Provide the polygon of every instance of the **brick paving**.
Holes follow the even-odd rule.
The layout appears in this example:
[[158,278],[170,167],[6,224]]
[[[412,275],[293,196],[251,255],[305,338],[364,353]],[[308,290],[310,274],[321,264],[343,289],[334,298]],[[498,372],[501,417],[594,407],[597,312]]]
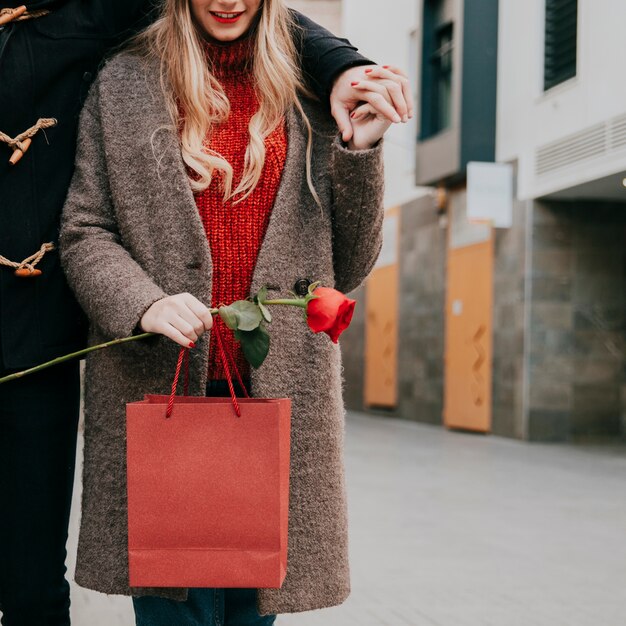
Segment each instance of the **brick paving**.
[[[283,626],[624,626],[626,619],[626,450],[619,448],[583,448],[526,444],[502,439],[447,432],[440,428],[354,414],[348,420],[347,463],[350,495],[353,595],[343,607],[281,618],[276,623]],[[134,626],[128,599],[111,598],[74,587],[74,626]],[[75,549],[77,513],[75,506],[70,551]]]

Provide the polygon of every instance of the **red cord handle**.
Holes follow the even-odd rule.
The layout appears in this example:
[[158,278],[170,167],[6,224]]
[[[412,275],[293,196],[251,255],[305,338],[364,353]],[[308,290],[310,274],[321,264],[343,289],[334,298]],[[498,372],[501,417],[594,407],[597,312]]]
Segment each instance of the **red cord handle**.
[[[227,376],[228,377],[230,375],[229,366],[234,373],[241,390],[243,394],[246,398],[250,398],[247,388],[243,381],[234,357],[229,348],[228,344],[222,341],[221,330],[216,326],[215,330],[216,337],[222,353],[222,363]],[[227,361],[226,363],[223,357],[225,353]]]
[[182,348],[179,353],[175,374],[167,407],[166,414],[166,418],[170,418],[172,414],[174,405],[174,400],[177,391],[180,374],[184,363],[185,370],[184,375],[184,395],[188,395],[189,381],[189,349],[185,348]]
[[[222,339],[221,331],[217,322],[212,329],[215,334],[218,348],[228,385],[234,409],[237,417],[241,417],[241,410],[236,395],[231,373],[231,366],[235,374],[236,378],[245,397],[250,398],[249,394],[240,374],[233,355],[224,343]],[[172,414],[181,371],[184,365],[184,396],[188,395],[189,383],[189,348],[181,348],[179,355],[166,412],[166,418],[170,418]]]

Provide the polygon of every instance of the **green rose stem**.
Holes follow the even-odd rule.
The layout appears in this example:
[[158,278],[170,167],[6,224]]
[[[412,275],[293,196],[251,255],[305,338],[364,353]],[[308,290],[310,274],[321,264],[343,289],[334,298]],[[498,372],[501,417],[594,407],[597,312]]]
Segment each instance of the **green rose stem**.
[[[118,345],[146,339],[155,336],[155,333],[143,333],[128,337],[116,339],[56,358],[44,363],[28,369],[0,378],[0,384],[6,383],[33,374],[62,363],[75,359],[81,359],[90,353]],[[301,308],[306,308],[308,302],[304,299],[279,299],[262,301],[262,304],[272,306],[293,306]],[[218,314],[219,308],[210,309],[211,314],[214,316]]]
[[300,299],[296,300],[290,299],[278,299],[274,300],[266,300],[261,303],[267,305],[280,305],[293,306],[306,309],[308,303],[306,299]]
[[129,337],[113,340],[53,359],[47,362],[25,370],[0,378],[0,384],[14,380],[36,373],[40,371],[76,358],[81,358],[90,353],[114,346],[145,339],[155,335],[152,333],[144,333]]

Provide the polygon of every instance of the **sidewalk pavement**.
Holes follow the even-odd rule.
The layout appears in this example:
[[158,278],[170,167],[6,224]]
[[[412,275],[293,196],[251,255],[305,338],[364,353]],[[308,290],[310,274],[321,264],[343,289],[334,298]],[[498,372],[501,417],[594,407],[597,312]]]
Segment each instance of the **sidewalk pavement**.
[[[348,418],[347,465],[350,505],[353,596],[339,608],[278,618],[277,626],[623,626],[626,622],[626,451],[621,449],[534,445],[496,438],[448,432],[443,429],[352,413]],[[108,597],[73,587],[73,626],[134,626],[129,599]],[[79,506],[74,507],[69,550],[75,553]]]

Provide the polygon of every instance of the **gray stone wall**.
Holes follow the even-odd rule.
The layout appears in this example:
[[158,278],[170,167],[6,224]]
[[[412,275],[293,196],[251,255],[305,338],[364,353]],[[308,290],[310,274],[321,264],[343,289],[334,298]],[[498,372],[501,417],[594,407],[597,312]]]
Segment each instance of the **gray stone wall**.
[[442,424],[444,368],[444,325],[446,274],[446,252],[447,228],[442,227],[432,196],[426,195],[402,207],[401,214],[400,269],[399,376],[399,396],[398,415],[407,419],[436,424]]
[[526,319],[525,315],[526,305],[524,296],[525,292],[527,220],[528,211],[532,211],[532,202],[514,202],[513,223],[511,229],[496,229],[494,252],[494,313],[493,344],[493,393],[492,432],[497,435],[521,439],[525,438],[524,391],[525,361],[524,342]]
[[363,286],[350,294],[351,298],[355,299],[357,303],[351,324],[341,337],[341,345],[344,374],[344,400],[347,407],[353,410],[363,410],[364,386],[364,374],[365,318],[365,287]]
[[532,440],[559,440],[621,436],[624,432],[624,415],[626,411],[626,360],[624,356],[626,335],[626,205],[595,202],[559,203],[535,203],[533,219],[531,321],[529,371],[529,410],[528,437]]

